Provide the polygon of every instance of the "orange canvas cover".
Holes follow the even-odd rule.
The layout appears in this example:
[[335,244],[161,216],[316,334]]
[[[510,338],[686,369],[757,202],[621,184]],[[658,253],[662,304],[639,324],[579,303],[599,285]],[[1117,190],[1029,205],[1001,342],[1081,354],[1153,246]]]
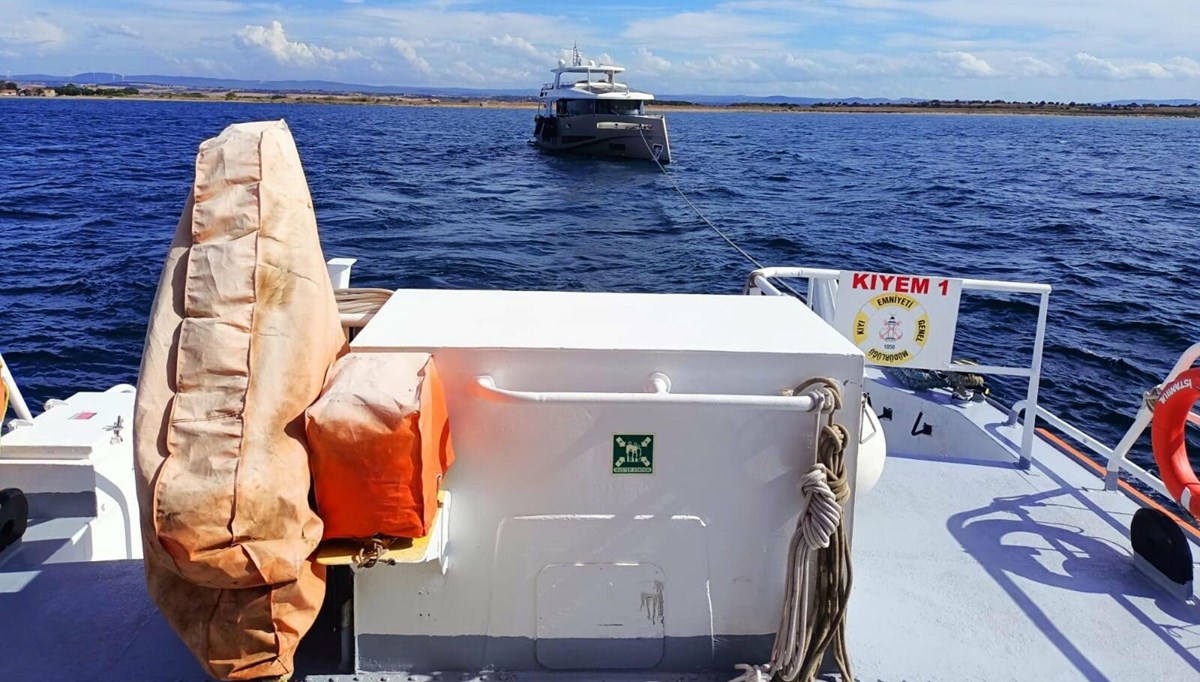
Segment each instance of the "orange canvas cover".
[[307,411],[306,421],[318,511],[325,525],[325,538],[364,539],[377,535],[413,538],[429,534],[437,509],[437,495],[441,477],[454,459],[443,389],[434,361],[427,353],[391,353],[353,353],[338,360],[331,371],[321,398]]
[[149,323],[135,405],[135,460],[148,587],[160,610],[212,676],[224,679],[249,679],[290,674],[296,646],[315,618],[324,594],[323,570],[308,560],[322,536],[322,523],[308,503],[310,476],[302,413],[317,398],[328,369],[346,344],[317,234],[315,216],[295,143],[282,121],[234,125],[201,145],[195,164],[195,181],[166,262]]

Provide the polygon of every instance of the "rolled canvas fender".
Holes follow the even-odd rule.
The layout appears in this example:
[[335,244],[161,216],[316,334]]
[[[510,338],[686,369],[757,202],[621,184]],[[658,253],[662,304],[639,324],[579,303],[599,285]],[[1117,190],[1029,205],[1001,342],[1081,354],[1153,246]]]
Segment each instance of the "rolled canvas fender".
[[213,675],[233,680],[290,673],[295,646],[315,618],[323,596],[323,573],[308,561],[322,534],[322,523],[309,506],[310,474],[302,413],[318,396],[328,369],[346,344],[318,238],[310,196],[292,136],[283,121],[234,125],[201,145],[196,161],[196,179],[167,258],[149,323],[135,406],[135,455],[148,584],[158,607]]

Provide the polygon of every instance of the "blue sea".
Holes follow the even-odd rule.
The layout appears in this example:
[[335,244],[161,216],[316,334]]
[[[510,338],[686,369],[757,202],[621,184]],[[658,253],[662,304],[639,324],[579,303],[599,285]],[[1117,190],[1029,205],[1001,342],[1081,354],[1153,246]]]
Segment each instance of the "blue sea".
[[[297,140],[313,195],[326,257],[356,257],[355,286],[701,292],[738,293],[751,266],[698,220],[656,167],[647,163],[545,156],[528,144],[533,124],[531,110],[184,102],[0,100],[0,348],[36,412],[46,399],[136,380],[144,331],[159,272],[189,187],[196,146],[232,122],[285,118]],[[1041,403],[1113,445],[1128,426],[1144,390],[1159,382],[1181,352],[1200,337],[1196,295],[1200,274],[1200,120],[1179,119],[946,115],[703,113],[669,113],[674,161],[668,170],[701,211],[762,263],[1043,282],[1053,285]],[[955,355],[984,363],[1028,362],[1036,318],[1036,298],[964,296]],[[992,393],[1007,402],[1024,397],[1020,382],[997,381]]]

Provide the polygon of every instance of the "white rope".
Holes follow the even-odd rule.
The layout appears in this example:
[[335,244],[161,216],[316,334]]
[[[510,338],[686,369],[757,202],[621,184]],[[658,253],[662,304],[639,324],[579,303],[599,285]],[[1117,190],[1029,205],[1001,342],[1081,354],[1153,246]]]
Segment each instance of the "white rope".
[[691,201],[659,160],[659,154],[655,153],[645,136],[643,129],[639,127],[638,131],[646,148],[650,152],[651,158],[691,209],[702,221],[758,269],[765,267],[738,245],[707,218]]
[[334,293],[340,314],[370,314],[378,311],[394,292],[388,289],[356,288],[348,289],[335,289]]
[[[742,673],[729,682],[769,682],[775,677],[786,682],[793,682],[799,678],[808,655],[808,635],[813,631],[810,625],[810,568],[816,550],[828,548],[841,520],[842,508],[829,483],[832,474],[823,462],[817,461],[800,480],[798,485],[802,496],[802,508],[789,544],[784,601],[769,664],[758,665],[739,664],[734,667]],[[840,400],[829,387],[819,387],[808,393],[818,400],[817,433],[814,444],[814,458],[819,457],[819,442],[823,416],[832,414]]]
[[[763,265],[736,243],[704,215],[692,202],[672,176],[663,165],[659,158],[660,154],[656,154],[646,137],[643,129],[639,127],[638,132],[651,158],[679,195],[697,216],[702,221],[741,255],[758,269],[764,269]],[[779,282],[783,287],[802,300],[807,300],[785,282]]]

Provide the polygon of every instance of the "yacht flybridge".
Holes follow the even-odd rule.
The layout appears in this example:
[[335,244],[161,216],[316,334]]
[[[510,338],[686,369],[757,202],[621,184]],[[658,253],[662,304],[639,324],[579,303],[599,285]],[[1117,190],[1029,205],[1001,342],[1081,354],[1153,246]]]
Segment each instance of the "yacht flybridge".
[[[200,146],[193,189],[167,257],[149,325],[138,385],[75,394],[32,416],[7,368],[1,383],[16,413],[0,443],[0,679],[47,682],[293,679],[314,681],[671,680],[810,680],[829,673],[866,680],[1195,680],[1200,669],[1200,612],[1192,579],[1198,535],[1184,517],[1200,512],[1200,486],[1187,460],[1185,428],[1200,423],[1200,344],[1186,351],[1159,387],[1131,387],[1125,399],[1138,416],[1121,444],[1111,449],[1037,405],[1050,287],[1040,284],[805,268],[767,268],[751,272],[740,295],[349,289],[352,259],[324,260],[299,156],[286,125],[238,124]],[[1030,298],[1032,350],[1012,365],[965,365],[951,361],[961,291]],[[1016,377],[1028,383],[1024,400],[1010,407],[991,401],[964,375]],[[1162,479],[1130,463],[1128,450],[1148,427]]]
[[535,118],[534,142],[542,149],[553,152],[567,152],[598,156],[655,160],[665,164],[672,160],[665,116],[646,114],[645,104],[655,98],[652,94],[636,91],[615,78],[626,70],[622,67],[585,61],[575,49],[571,64],[561,60],[554,70],[555,80],[543,86],[539,98],[539,110]]

